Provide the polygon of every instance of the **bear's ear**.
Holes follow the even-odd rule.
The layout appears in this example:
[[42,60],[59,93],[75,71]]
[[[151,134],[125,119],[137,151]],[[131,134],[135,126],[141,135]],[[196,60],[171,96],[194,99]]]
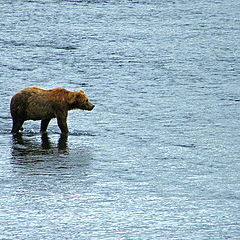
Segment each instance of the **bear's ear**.
[[81,93],[79,94],[85,94],[83,90],[78,91]]

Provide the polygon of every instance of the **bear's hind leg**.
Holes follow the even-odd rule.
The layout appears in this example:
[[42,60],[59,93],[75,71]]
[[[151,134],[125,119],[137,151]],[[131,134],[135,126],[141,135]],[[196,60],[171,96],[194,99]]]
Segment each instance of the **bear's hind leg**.
[[10,132],[14,134],[19,132],[20,128],[21,129],[24,122],[24,120],[19,119],[15,120],[17,119],[13,119],[12,131]]
[[43,132],[45,132],[46,131],[48,126],[51,119],[45,119],[41,121],[41,127],[40,131]]

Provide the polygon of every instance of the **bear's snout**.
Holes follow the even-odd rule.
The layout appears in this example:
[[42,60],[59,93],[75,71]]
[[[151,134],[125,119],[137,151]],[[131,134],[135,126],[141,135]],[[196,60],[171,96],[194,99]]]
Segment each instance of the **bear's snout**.
[[94,110],[92,109],[96,106],[93,104],[88,100],[87,103],[84,104],[80,106],[80,109],[89,111]]
[[94,110],[92,109],[96,106],[92,104],[91,105],[90,107],[89,105],[89,111]]

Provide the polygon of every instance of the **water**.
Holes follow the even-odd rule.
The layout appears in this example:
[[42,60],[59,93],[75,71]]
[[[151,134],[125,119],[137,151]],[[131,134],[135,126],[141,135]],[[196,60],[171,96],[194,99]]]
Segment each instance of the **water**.
[[[51,1],[1,1],[0,16],[0,95],[1,99],[0,116],[0,239],[173,239],[240,239],[240,233],[240,144],[240,90],[239,85],[240,63],[240,21],[239,14],[240,6],[238,0],[208,1],[162,1],[158,0],[120,1]],[[12,96],[27,85],[46,88],[63,87],[69,90],[83,89],[96,107],[92,112],[73,111],[69,113],[68,123],[70,132],[68,136],[62,136],[55,120],[51,122],[47,134],[39,134],[40,122],[25,122],[23,134],[15,137],[10,134],[11,124],[9,105]]]

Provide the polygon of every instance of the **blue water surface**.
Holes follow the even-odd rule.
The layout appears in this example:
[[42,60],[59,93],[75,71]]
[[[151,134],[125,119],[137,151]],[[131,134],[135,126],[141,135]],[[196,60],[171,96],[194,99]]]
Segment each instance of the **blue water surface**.
[[[129,0],[114,1],[86,0],[39,0],[23,1],[1,1],[0,16],[0,135],[0,239],[32,240],[41,239],[204,239],[240,239],[240,77],[240,14],[240,3],[236,0],[191,1]],[[11,96],[28,85],[49,89],[62,87],[72,91],[83,89],[96,106],[92,112],[75,111],[69,112],[68,123],[70,132],[68,136],[61,135],[56,120],[52,120],[47,133],[39,134],[40,122],[27,121],[21,135],[11,136],[11,117],[9,107]]]

